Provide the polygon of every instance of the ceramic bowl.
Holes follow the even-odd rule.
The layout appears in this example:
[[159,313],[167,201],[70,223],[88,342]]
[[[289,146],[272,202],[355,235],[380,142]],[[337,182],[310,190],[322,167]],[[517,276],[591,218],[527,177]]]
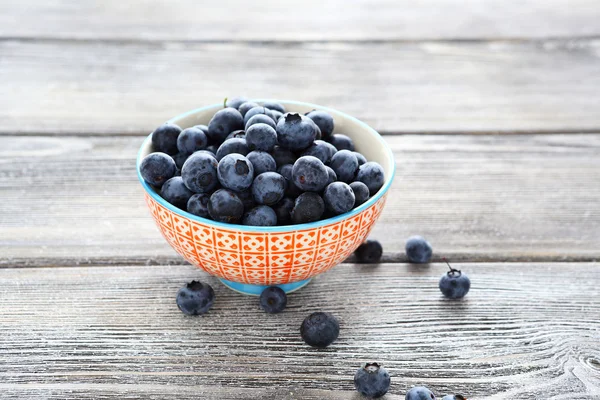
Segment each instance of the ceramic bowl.
[[[305,113],[314,109],[327,111],[333,116],[335,123],[335,133],[344,133],[353,139],[357,150],[370,161],[376,161],[384,168],[386,180],[379,192],[362,205],[345,214],[312,223],[271,227],[257,227],[222,223],[196,216],[179,209],[167,202],[141,178],[139,167],[143,157],[152,152],[151,133],[142,145],[137,160],[137,173],[145,192],[145,200],[160,231],[172,248],[190,263],[219,278],[225,285],[241,293],[259,295],[266,286],[277,285],[287,292],[299,289],[308,283],[311,278],[328,270],[350,256],[360,244],[365,241],[382,212],[395,172],[393,153],[380,135],[366,124],[344,113],[314,104],[291,101],[279,101],[289,111]],[[208,125],[210,118],[224,105],[216,104],[187,112],[168,121],[185,128],[200,124]]]

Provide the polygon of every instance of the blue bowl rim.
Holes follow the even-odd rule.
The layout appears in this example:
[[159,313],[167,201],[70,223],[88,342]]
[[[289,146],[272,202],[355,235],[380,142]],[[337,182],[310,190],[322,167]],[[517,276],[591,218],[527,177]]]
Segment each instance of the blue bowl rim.
[[[147,144],[151,139],[152,133],[149,134],[141,146],[138,152],[136,164],[136,169],[139,181],[146,192],[157,202],[164,207],[177,214],[194,221],[228,230],[258,233],[281,233],[313,229],[337,223],[359,214],[373,205],[389,190],[393,181],[395,174],[395,165],[393,152],[380,134],[367,124],[361,121],[356,118],[334,109],[310,103],[286,100],[266,99],[256,99],[252,101],[261,103],[267,101],[272,101],[303,106],[339,114],[348,119],[353,121],[365,129],[372,132],[374,136],[388,153],[390,161],[389,170],[392,171],[384,183],[383,187],[373,196],[369,200],[358,207],[346,213],[330,218],[310,223],[291,225],[260,227],[262,226],[249,226],[238,224],[223,223],[194,215],[178,208],[169,203],[165,200],[142,178],[140,170],[140,164],[143,158],[142,153]],[[166,122],[172,123],[176,120],[222,105],[222,103],[215,104],[191,110],[170,119]]]

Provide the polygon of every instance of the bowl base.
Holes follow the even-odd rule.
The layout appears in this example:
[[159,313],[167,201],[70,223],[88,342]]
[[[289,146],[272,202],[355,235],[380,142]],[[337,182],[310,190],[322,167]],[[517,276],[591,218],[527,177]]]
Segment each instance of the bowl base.
[[[219,279],[224,285],[233,290],[239,293],[247,295],[260,296],[263,290],[269,286],[246,284],[231,281],[223,279]],[[287,293],[290,293],[299,289],[305,286],[310,282],[312,278],[302,281],[285,284],[276,285]]]

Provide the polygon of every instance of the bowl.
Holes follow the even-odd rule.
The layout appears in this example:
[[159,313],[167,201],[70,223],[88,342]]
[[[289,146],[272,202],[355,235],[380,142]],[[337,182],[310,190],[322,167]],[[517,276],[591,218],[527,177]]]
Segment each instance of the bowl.
[[[276,100],[285,106],[286,110],[304,114],[314,109],[327,111],[333,116],[335,123],[335,133],[343,133],[352,138],[357,149],[370,161],[377,161],[384,169],[386,178],[383,187],[365,203],[347,213],[331,218],[311,223],[285,226],[259,227],[222,223],[196,216],[180,209],[165,201],[141,176],[139,167],[142,159],[152,151],[151,134],[146,138],[139,151],[137,161],[137,175],[145,191],[145,200],[152,216],[161,233],[174,250],[190,263],[217,277],[229,288],[245,294],[258,295],[268,286],[277,285],[288,293],[307,285],[311,278],[328,270],[341,262],[354,252],[359,245],[365,241],[382,212],[395,172],[393,153],[381,136],[364,122],[336,110],[309,103]],[[167,121],[179,125],[182,129],[201,124],[208,125],[210,118],[224,105],[216,104],[187,112]]]

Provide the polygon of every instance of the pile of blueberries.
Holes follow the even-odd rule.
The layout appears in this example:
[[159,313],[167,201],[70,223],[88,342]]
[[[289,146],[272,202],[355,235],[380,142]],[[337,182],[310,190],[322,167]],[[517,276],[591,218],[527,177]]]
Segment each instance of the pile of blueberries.
[[165,200],[177,207],[198,216],[221,222],[258,226],[269,226],[308,223],[345,213],[362,204],[381,189],[385,181],[383,168],[377,162],[369,161],[355,150],[352,138],[340,133],[334,133],[334,118],[327,112],[314,110],[304,115],[286,111],[283,105],[276,102],[266,102],[262,105],[239,97],[226,102],[223,109],[216,112],[207,126],[199,125],[182,130],[178,125],[168,123],[161,125],[152,134],[153,152],[142,159],[140,172],[144,180],[155,188]]

